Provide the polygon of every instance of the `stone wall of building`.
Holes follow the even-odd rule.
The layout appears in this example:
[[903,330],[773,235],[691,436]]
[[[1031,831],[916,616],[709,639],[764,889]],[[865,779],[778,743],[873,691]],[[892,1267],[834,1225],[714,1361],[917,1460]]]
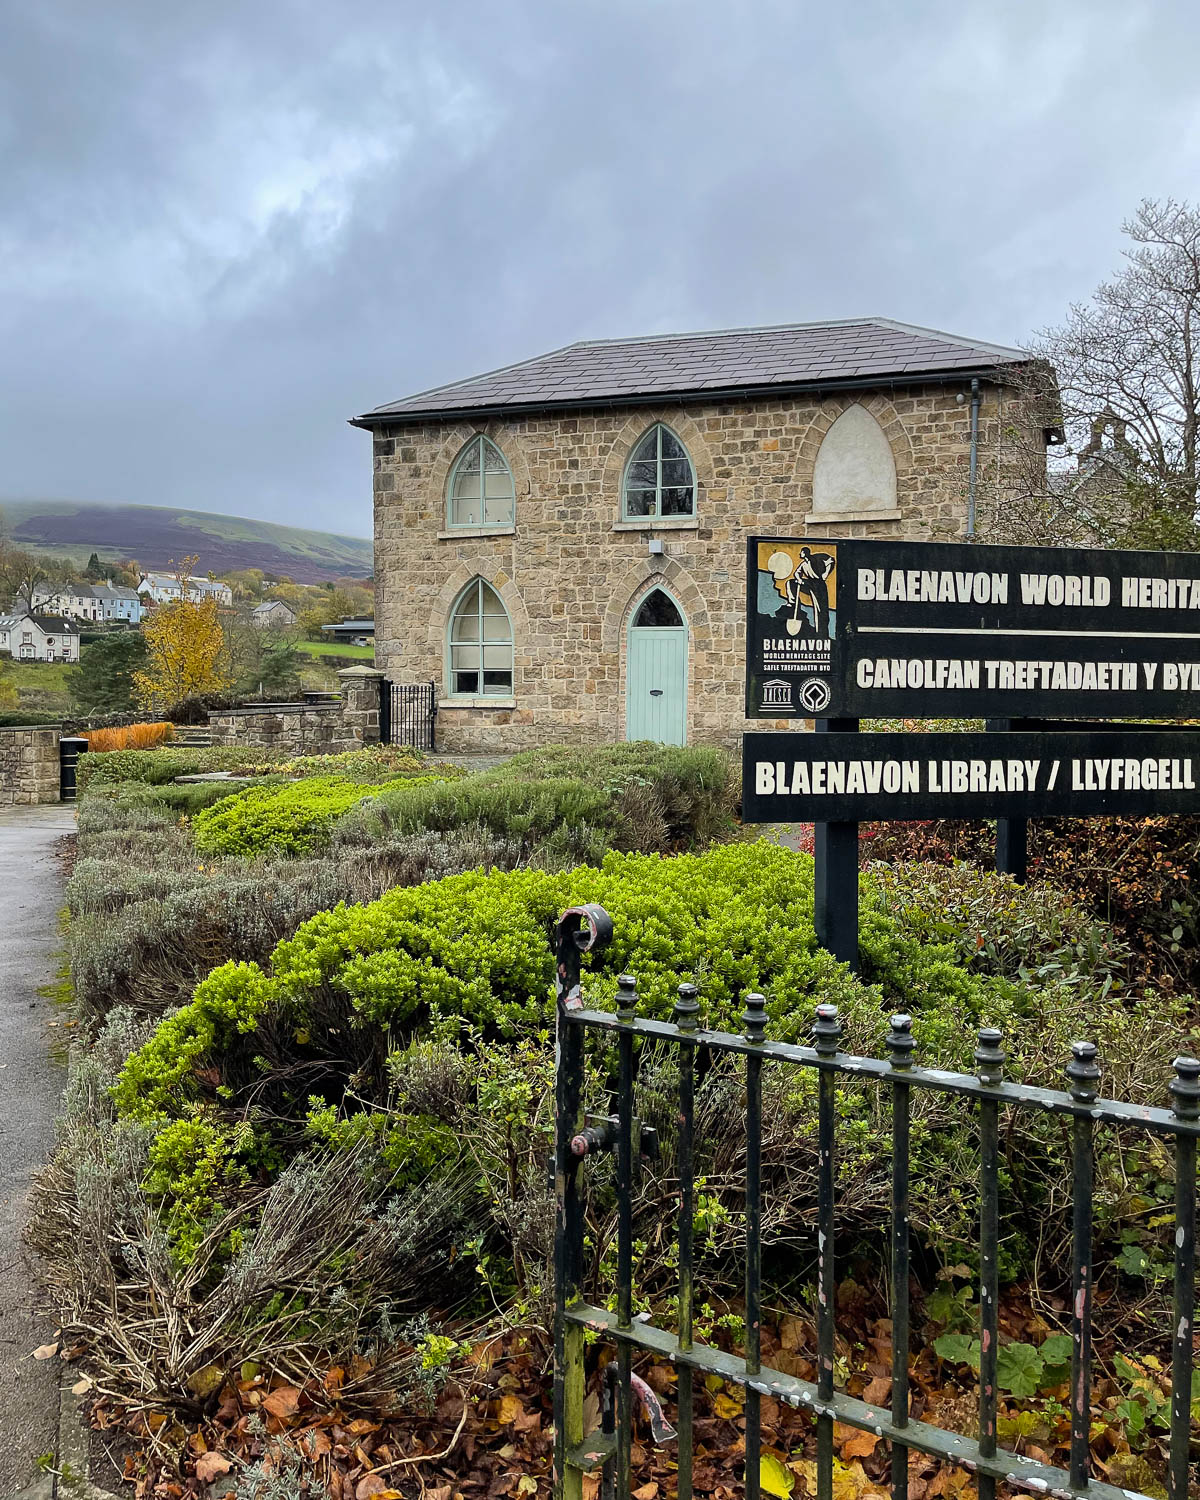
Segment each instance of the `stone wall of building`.
[[370,668],[358,666],[338,672],[343,685],[340,700],[271,704],[249,704],[212,713],[207,721],[213,744],[259,746],[280,749],[293,756],[339,753],[359,749],[379,741],[379,682],[382,674]]
[[41,804],[60,801],[60,776],[59,741],[62,732],[59,724],[30,727],[0,728],[0,806]]
[[[634,610],[656,582],[674,597],[688,625],[687,741],[735,744],[744,730],[745,539],[749,533],[952,540],[965,532],[970,444],[970,394],[966,381],[875,393],[859,392],[827,399],[769,396],[741,405],[693,404],[515,416],[475,426],[466,420],[396,422],[375,434],[376,663],[396,682],[439,682],[438,747],[447,751],[497,751],[550,742],[614,741],[625,737],[625,640]],[[896,470],[894,507],[822,516],[813,512],[813,475],[822,440],[839,416],[857,403],[876,419],[890,447]],[[450,613],[461,591],[477,575],[499,592],[514,626],[514,683],[512,699],[460,699],[447,692],[446,638]],[[696,478],[695,517],[622,520],[621,485],[630,451],[648,427],[659,420],[671,427],[688,448]],[[515,525],[472,532],[446,530],[446,484],[462,444],[482,430],[498,445],[512,469],[516,492]],[[1014,392],[983,385],[978,456],[980,485],[999,504],[1037,434]]]

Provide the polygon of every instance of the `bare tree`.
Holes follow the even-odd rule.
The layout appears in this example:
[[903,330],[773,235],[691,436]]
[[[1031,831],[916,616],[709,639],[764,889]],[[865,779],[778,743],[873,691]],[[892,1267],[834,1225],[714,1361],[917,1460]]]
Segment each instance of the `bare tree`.
[[1133,219],[1121,226],[1131,241],[1122,271],[1098,287],[1089,302],[1073,305],[1063,324],[1040,332],[1033,350],[1056,370],[1069,463],[1052,466],[1046,499],[1059,524],[1110,544],[1200,548],[1197,506],[1200,477],[1200,210],[1169,198],[1162,202],[1144,200]]
[[0,540],[0,601],[6,607],[34,612],[51,611],[58,607],[69,583],[71,575],[69,566],[55,559],[38,556]]

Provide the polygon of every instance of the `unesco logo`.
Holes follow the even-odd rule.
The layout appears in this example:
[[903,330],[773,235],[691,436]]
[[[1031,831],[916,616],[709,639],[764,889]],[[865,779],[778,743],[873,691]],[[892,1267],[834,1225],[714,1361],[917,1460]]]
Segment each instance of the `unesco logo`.
[[830,689],[826,683],[819,679],[814,678],[804,681],[799,690],[799,698],[802,705],[810,714],[816,715],[822,712],[829,704],[831,697]]

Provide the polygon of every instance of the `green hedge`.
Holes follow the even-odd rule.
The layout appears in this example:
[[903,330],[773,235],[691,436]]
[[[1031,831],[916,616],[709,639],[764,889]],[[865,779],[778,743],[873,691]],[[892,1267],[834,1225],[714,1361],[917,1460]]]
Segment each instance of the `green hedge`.
[[[491,773],[464,777],[455,768],[443,768],[410,757],[371,751],[285,762],[278,769],[311,773],[297,786],[248,789],[195,818],[196,848],[202,853],[228,855],[309,854],[326,847],[332,837],[336,848],[376,848],[422,833],[469,829],[519,844],[531,861],[553,869],[581,861],[598,862],[608,849],[663,851],[704,844],[732,830],[729,760],[720,751],[667,750],[646,746],[617,746],[598,749],[589,775],[587,753],[573,750],[534,751]],[[362,778],[311,774],[342,769],[369,773]]]
[[[619,972],[637,975],[642,1014],[668,1017],[682,979],[700,983],[710,1024],[737,1028],[744,991],[757,988],[768,993],[772,1036],[792,1040],[806,1032],[817,999],[843,1003],[855,1046],[877,1051],[889,1008],[911,1009],[921,1045],[942,1063],[969,1063],[977,1024],[1018,1014],[1025,988],[964,971],[944,944],[923,942],[879,905],[867,904],[862,931],[864,978],[880,985],[882,994],[859,983],[815,941],[811,860],[765,842],[729,845],[691,856],[608,855],[602,869],[469,873],[394,891],[368,906],[341,908],[317,915],[273,951],[269,975],[254,964],[225,965],[201,985],[192,1004],[162,1024],[154,1040],[130,1062],[118,1091],[123,1110],[140,1115],[187,1110],[197,1097],[196,1058],[220,1066],[238,1034],[278,1008],[313,1041],[324,1017],[336,1015],[337,1050],[360,1046],[375,1052],[373,1032],[415,1027],[458,1036],[463,1025],[501,1036],[545,1022],[554,967],[546,936],[563,908],[586,901],[602,903],[614,918],[615,940],[596,966],[590,993],[601,1005],[611,1001]],[[355,1018],[358,1040],[342,1035],[347,1013]]]
[[353,782],[337,776],[317,776],[282,785],[258,786],[243,790],[197,813],[193,825],[194,844],[200,854],[257,856],[268,854],[304,855],[326,847],[333,822],[362,799],[378,795],[379,786]]
[[16,710],[0,713],[0,728],[21,727],[32,727],[63,723],[66,716],[61,713],[42,712],[33,710]]
[[684,750],[637,744],[596,747],[593,751],[554,746],[516,756],[500,768],[447,785],[415,788],[411,782],[393,784],[377,799],[358,809],[335,830],[334,846],[371,845],[423,830],[442,831],[469,826],[521,844],[532,861],[554,868],[573,862],[598,862],[608,849],[660,852],[699,847],[733,833],[733,767],[728,755],[713,749]]
[[[642,742],[585,747],[549,746],[515,755],[502,766],[475,779],[485,784],[571,780],[605,792],[625,821],[632,825],[648,820],[660,823],[662,848],[688,847],[728,834],[738,786],[738,771],[732,756],[714,747],[668,747]],[[628,847],[647,848],[646,839],[635,839]]]
[[431,774],[448,781],[468,774],[458,766],[437,762],[408,747],[375,745],[366,748],[326,755],[309,755],[286,761],[279,768],[284,774],[298,776],[339,774],[357,782],[376,783]]
[[93,785],[138,782],[150,785],[166,785],[181,776],[220,771],[256,771],[273,768],[281,758],[279,752],[261,747],[214,746],[162,748],[150,750],[125,750],[81,756],[78,765],[78,786],[81,797]]
[[[547,937],[565,906],[599,901],[614,917],[615,941],[593,964],[586,985],[590,1003],[611,1008],[619,972],[637,976],[640,1015],[669,1018],[681,980],[699,984],[705,1024],[739,1031],[746,990],[765,991],[772,1039],[804,1040],[819,1000],[840,1005],[846,1051],[881,1057],[890,1013],[910,1011],[922,1063],[971,1072],[978,1027],[994,1023],[1005,1030],[1009,1077],[1060,1088],[1071,1039],[1083,1033],[1097,1040],[1106,1066],[1106,1092],[1138,1102],[1161,1101],[1171,1054],[1185,1044],[1180,1006],[1127,1009],[1115,981],[1123,955],[1090,920],[993,877],[925,869],[862,879],[862,978],[855,978],[815,943],[812,860],[761,841],[676,857],[609,854],[601,869],[477,871],[391,892],[369,905],[322,911],[274,949],[269,964],[229,963],[215,970],[127,1061],[112,1094],[120,1116],[158,1132],[178,1121],[205,1119],[214,1151],[242,1119],[258,1119],[255,1142],[227,1159],[283,1164],[310,1141],[315,1119],[327,1144],[342,1138],[339,1109],[386,1144],[386,1168],[398,1171],[411,1150],[414,1174],[425,1176],[436,1132],[504,1133],[483,1090],[466,1099],[394,1092],[415,1046],[440,1048],[438,1068],[451,1075],[464,1056],[508,1079],[517,1118],[524,1120],[548,1088],[553,964]],[[973,1118],[953,1101],[921,1090],[913,1103],[914,1230],[957,1260],[972,1253],[978,1163]],[[1005,1273],[1026,1269],[1037,1254],[1059,1269],[1070,1240],[1058,1120],[1024,1112],[1008,1135],[1006,1210],[1035,1204],[1043,1218],[1014,1227],[1004,1249]],[[839,1181],[844,1225],[870,1236],[887,1204],[890,1127],[886,1094],[848,1079],[839,1084]],[[773,1069],[771,1170],[798,1221],[810,1213],[815,1172],[811,1073]],[[1129,1151],[1107,1140],[1096,1169],[1099,1233],[1131,1233],[1129,1182],[1146,1174],[1144,1141]],[[739,1126],[736,1077],[716,1064],[706,1083],[714,1113],[698,1170],[725,1181],[724,1142]],[[640,1065],[638,1109],[670,1142],[674,1107],[669,1073],[650,1050]],[[511,1203],[496,1184],[486,1194],[499,1223],[536,1209],[533,1185],[518,1188]],[[204,1203],[178,1204],[166,1193],[159,1205],[168,1224],[207,1222]],[[1170,1183],[1146,1178],[1141,1191],[1154,1206],[1169,1200]],[[975,944],[974,920],[998,935],[990,947]]]

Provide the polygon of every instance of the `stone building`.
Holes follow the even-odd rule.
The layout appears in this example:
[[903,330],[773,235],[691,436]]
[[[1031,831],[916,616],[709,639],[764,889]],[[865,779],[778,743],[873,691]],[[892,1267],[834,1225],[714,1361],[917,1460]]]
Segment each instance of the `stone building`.
[[1042,436],[1020,391],[1024,352],[874,318],[820,324],[584,343],[380,407],[353,420],[374,434],[376,664],[395,682],[435,681],[438,700],[438,746],[448,751],[514,750],[542,743],[637,739],[734,744],[747,725],[744,715],[745,537],[753,534],[949,539],[966,534],[971,486],[999,499]]

